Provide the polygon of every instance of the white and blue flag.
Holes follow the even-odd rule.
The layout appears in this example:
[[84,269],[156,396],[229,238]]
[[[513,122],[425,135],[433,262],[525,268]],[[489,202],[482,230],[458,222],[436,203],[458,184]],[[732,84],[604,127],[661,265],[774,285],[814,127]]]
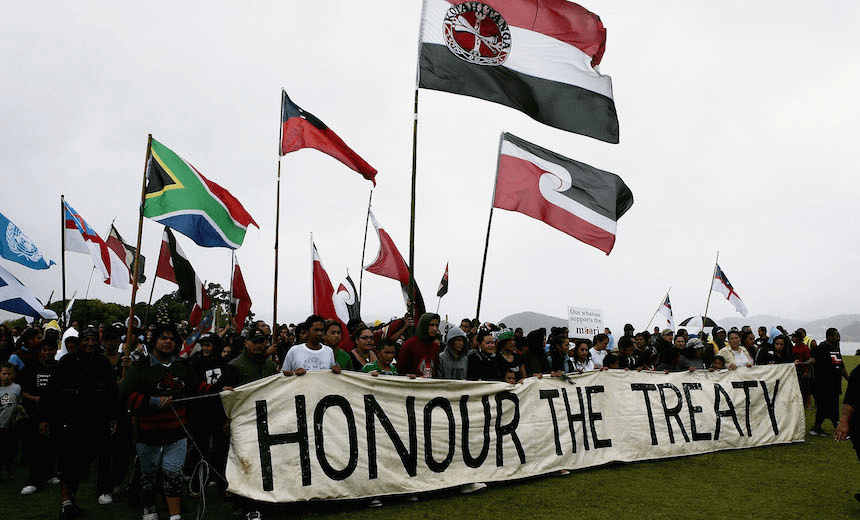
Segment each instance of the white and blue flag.
[[0,212],[0,257],[13,261],[30,268],[35,269],[47,269],[56,263],[53,261],[47,261],[39,250],[21,230]]
[[36,318],[57,319],[58,317],[56,313],[50,309],[46,309],[30,290],[25,287],[17,278],[0,265],[0,309],[14,313]]

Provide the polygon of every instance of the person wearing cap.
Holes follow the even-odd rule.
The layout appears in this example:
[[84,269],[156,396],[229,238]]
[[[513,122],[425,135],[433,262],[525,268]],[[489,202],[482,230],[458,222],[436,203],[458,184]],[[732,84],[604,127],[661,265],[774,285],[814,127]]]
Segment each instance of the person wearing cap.
[[726,342],[727,334],[725,329],[718,326],[713,328],[711,333],[712,339],[708,343],[711,347],[713,349],[714,355],[719,355],[719,351],[726,347]]
[[90,462],[105,445],[109,437],[116,429],[120,409],[117,397],[117,385],[114,371],[107,359],[96,351],[99,341],[98,330],[94,327],[87,327],[81,333],[80,346],[76,352],[68,354],[61,359],[39,402],[41,420],[39,428],[41,434],[54,436],[57,444],[61,486],[61,520],[79,517],[82,513],[75,496],[80,482],[86,478]]
[[704,358],[706,347],[702,340],[696,337],[692,337],[687,341],[685,346],[681,353],[678,365],[681,370],[688,370],[692,372],[696,370],[705,370],[709,367]]
[[255,326],[248,331],[248,336],[244,342],[244,351],[227,365],[229,372],[226,376],[225,382],[231,386],[237,386],[261,379],[277,373],[277,368],[274,362],[269,358],[265,354],[270,342],[270,338],[263,329]]

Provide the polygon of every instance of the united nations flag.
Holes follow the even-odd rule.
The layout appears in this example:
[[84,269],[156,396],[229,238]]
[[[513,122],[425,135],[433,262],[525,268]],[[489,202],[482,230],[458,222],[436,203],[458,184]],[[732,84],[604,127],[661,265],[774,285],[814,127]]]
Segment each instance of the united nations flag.
[[13,261],[30,268],[35,269],[47,269],[56,263],[53,261],[47,261],[40,251],[20,229],[0,213],[0,257]]

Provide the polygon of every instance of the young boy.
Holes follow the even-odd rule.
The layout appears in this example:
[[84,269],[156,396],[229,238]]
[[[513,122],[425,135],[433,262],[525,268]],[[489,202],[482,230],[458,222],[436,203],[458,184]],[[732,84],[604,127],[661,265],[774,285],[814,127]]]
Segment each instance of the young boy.
[[6,466],[8,476],[12,477],[16,473],[13,464],[14,458],[17,453],[17,445],[18,441],[16,425],[21,416],[22,392],[21,386],[14,382],[16,371],[15,365],[8,361],[0,365],[0,451],[0,463]]
[[377,361],[366,363],[362,368],[362,372],[369,373],[373,376],[384,375],[398,375],[396,366],[392,365],[392,360],[394,359],[396,350],[394,345],[386,341],[379,349],[377,355]]
[[321,371],[330,369],[335,373],[340,373],[341,367],[336,363],[333,352],[330,348],[323,348],[322,340],[324,333],[324,319],[317,315],[310,315],[305,323],[307,330],[307,343],[293,346],[288,352],[283,365],[283,371],[286,376],[295,375],[300,376],[309,371]]

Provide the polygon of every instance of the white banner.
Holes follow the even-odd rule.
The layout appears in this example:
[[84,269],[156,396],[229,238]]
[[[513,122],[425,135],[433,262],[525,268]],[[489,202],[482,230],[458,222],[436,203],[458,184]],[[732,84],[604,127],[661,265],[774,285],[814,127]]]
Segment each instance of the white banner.
[[598,309],[568,306],[568,336],[571,338],[591,339],[596,335],[604,332],[604,323],[602,311]]
[[312,372],[300,377],[276,375],[221,394],[224,406],[231,421],[231,444],[227,469],[229,491],[258,501],[281,502],[316,499],[339,499],[422,492],[471,483],[517,479],[565,469],[579,469],[617,461],[628,462],[705,453],[715,451],[803,441],[805,432],[804,411],[793,364],[781,364],[717,372],[662,373],[609,370],[560,378],[528,379],[522,384],[420,379],[352,373]]

